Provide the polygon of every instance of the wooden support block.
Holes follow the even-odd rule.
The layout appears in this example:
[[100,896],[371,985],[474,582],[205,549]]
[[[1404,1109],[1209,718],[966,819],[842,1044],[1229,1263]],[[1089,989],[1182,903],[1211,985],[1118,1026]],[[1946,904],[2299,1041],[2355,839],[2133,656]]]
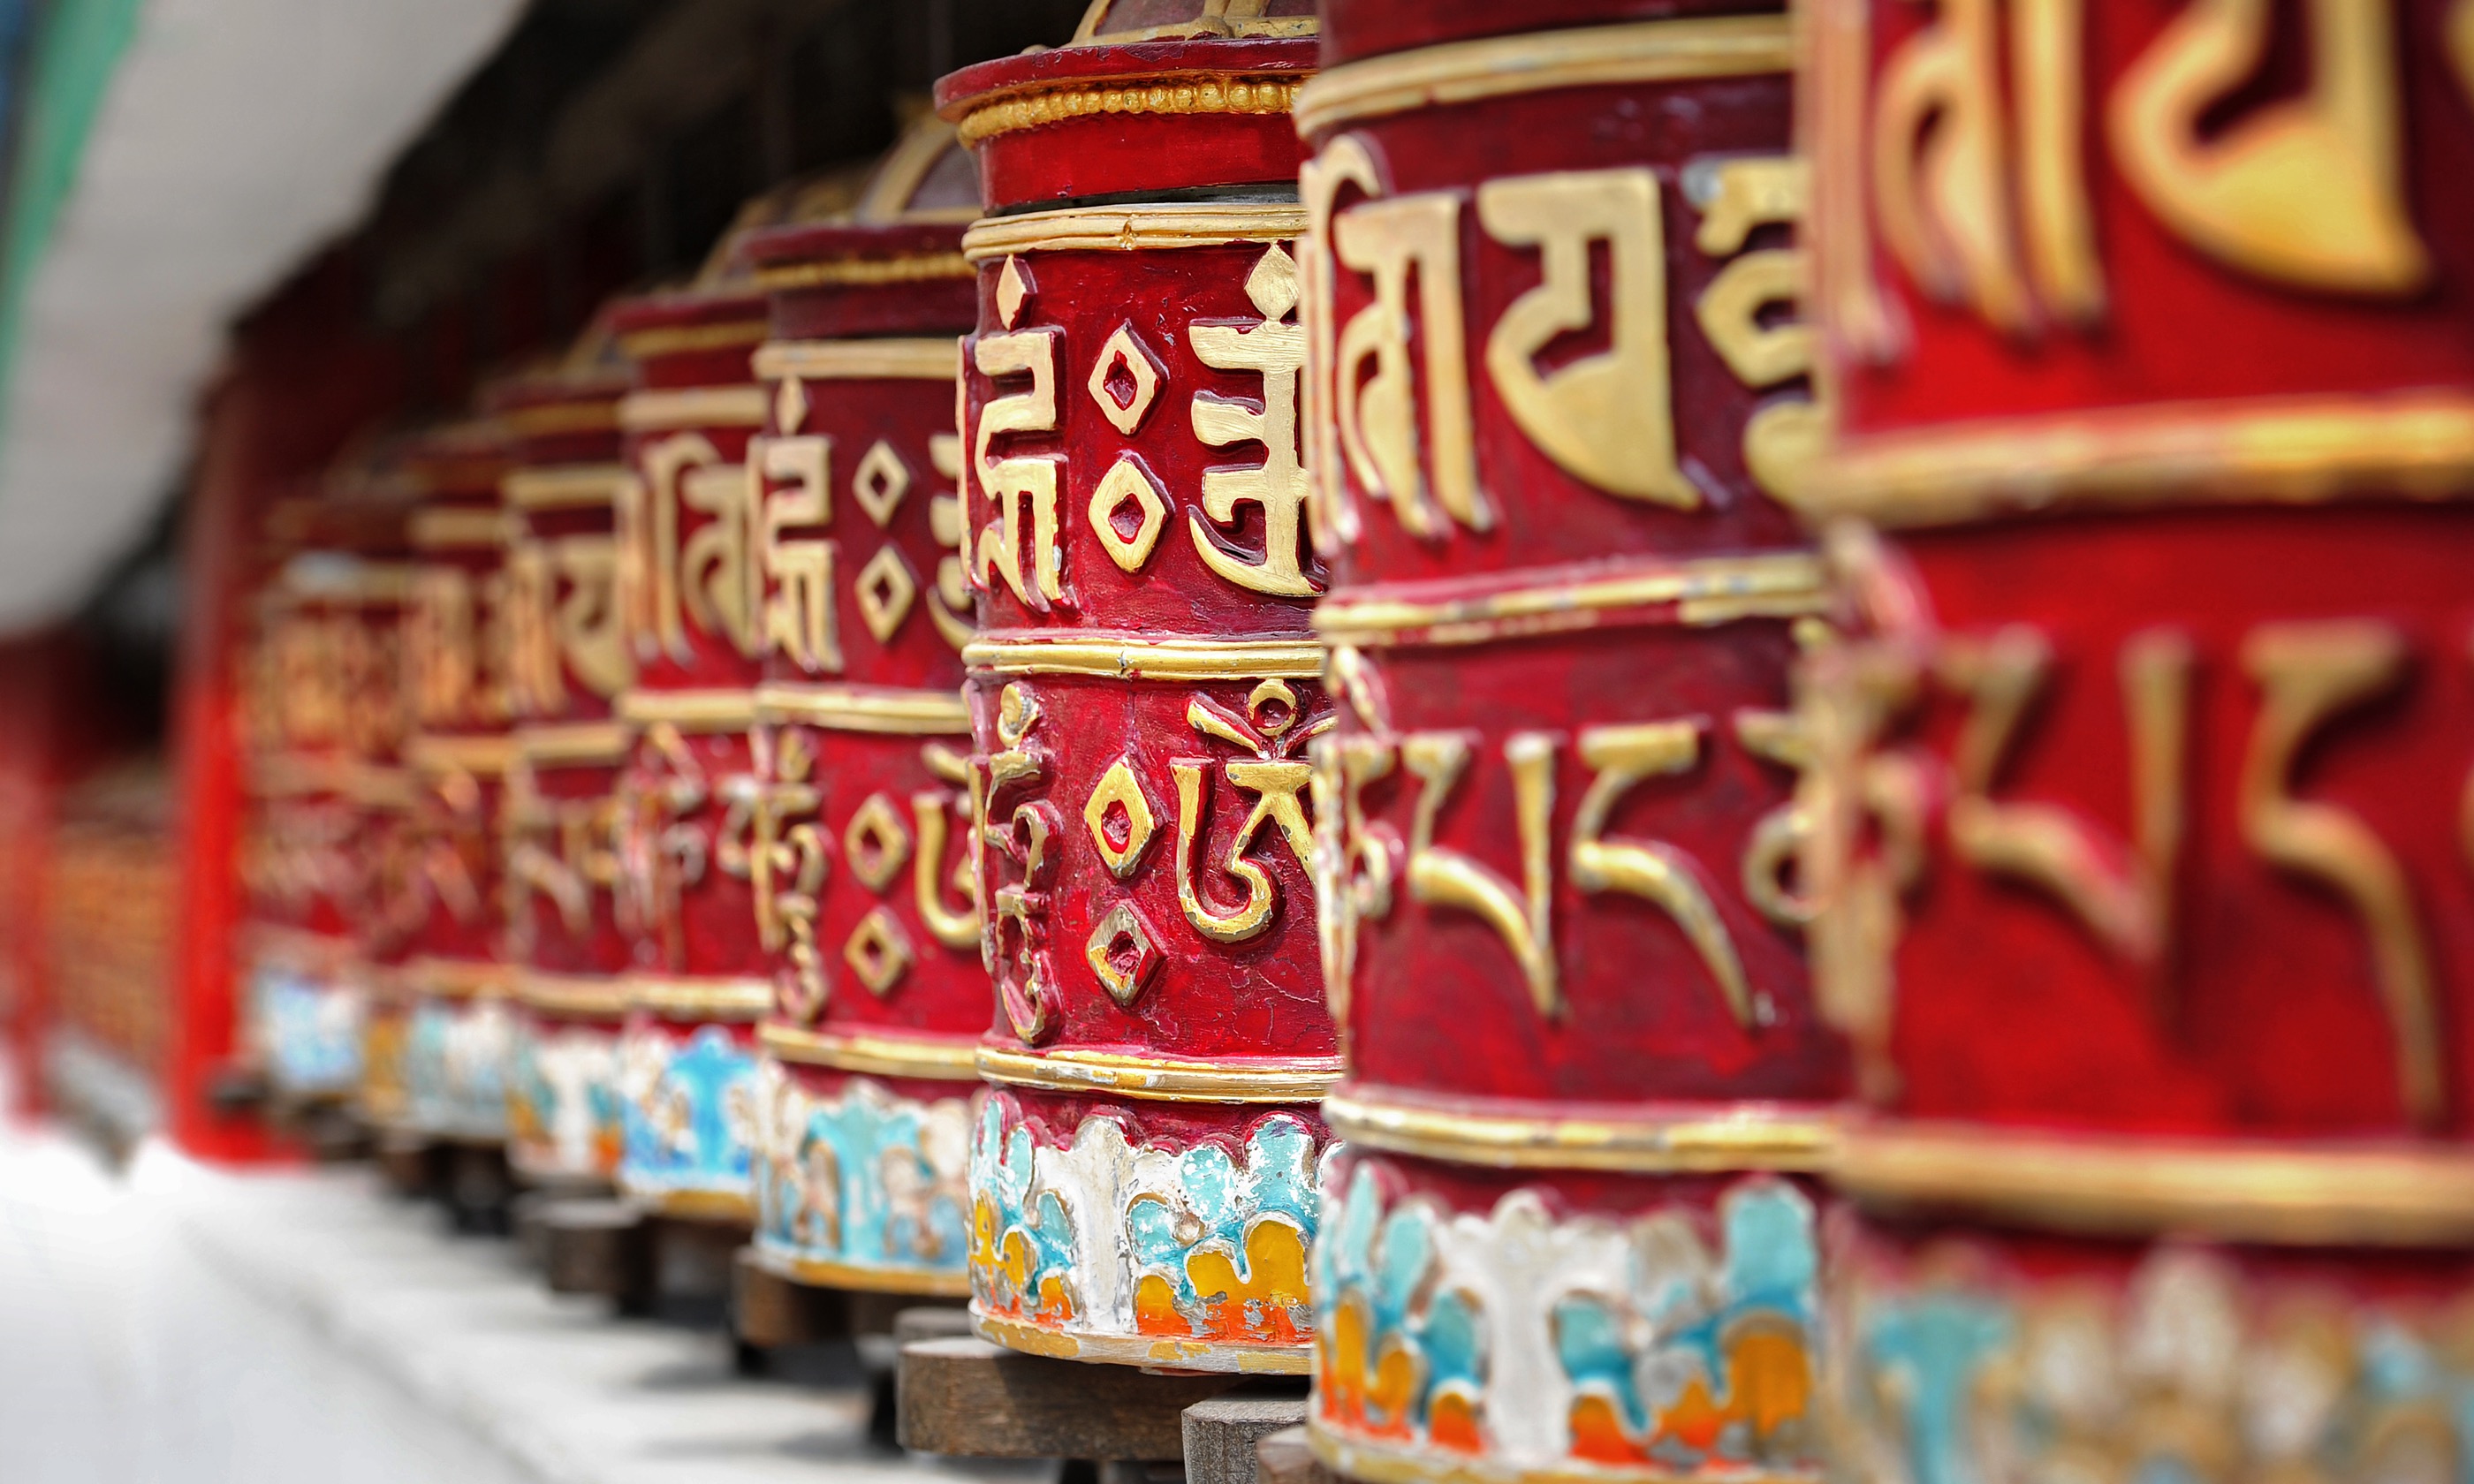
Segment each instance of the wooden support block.
[[425,1199],[442,1185],[443,1149],[421,1136],[391,1130],[380,1135],[376,1145],[376,1161],[386,1187],[402,1199]]
[[460,1231],[504,1233],[510,1230],[509,1204],[516,1190],[501,1144],[460,1143],[448,1147],[445,1199],[450,1215]]
[[626,1304],[642,1304],[653,1288],[654,1267],[651,1233],[643,1213],[629,1204],[610,1198],[544,1201],[539,1209],[546,1280],[551,1292],[605,1295]]
[[1304,1424],[1308,1398],[1301,1382],[1273,1388],[1258,1382],[1190,1404],[1181,1416],[1186,1484],[1257,1484],[1258,1444],[1264,1437]]
[[1287,1427],[1263,1436],[1256,1445],[1256,1484],[1341,1484],[1340,1477],[1324,1467],[1312,1452],[1303,1424]]
[[907,1301],[892,1316],[890,1333],[899,1346],[918,1340],[974,1337],[968,1309],[960,1300],[948,1304],[928,1303],[913,1298]]
[[1188,1406],[1239,1385],[1242,1376],[1213,1374],[1152,1374],[1133,1367],[1080,1362],[1018,1353],[972,1337],[914,1340],[901,1347],[897,1387],[897,1437],[902,1448],[964,1456],[1174,1461],[1182,1457],[1184,1442],[1181,1415]]
[[797,1283],[761,1267],[752,1250],[741,1248],[736,1255],[733,1278],[732,1330],[741,1343],[763,1349],[840,1339],[852,1335],[853,1294]]

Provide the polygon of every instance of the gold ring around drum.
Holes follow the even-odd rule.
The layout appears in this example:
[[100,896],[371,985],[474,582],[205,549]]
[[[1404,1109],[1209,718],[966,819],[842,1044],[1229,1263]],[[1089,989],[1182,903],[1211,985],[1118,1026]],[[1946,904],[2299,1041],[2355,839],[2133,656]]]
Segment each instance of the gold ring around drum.
[[761,380],[774,380],[792,375],[813,379],[924,379],[953,382],[960,372],[959,338],[841,341],[794,341],[766,343],[754,353],[753,371]]
[[737,1192],[706,1189],[632,1186],[622,1170],[617,1182],[628,1204],[655,1215],[691,1221],[753,1223],[757,1211],[752,1196]]
[[744,731],[756,725],[757,700],[754,689],[698,689],[666,690],[633,689],[621,693],[615,706],[622,720],[641,725],[667,724],[687,731]]
[[1300,137],[1309,137],[1346,123],[1416,109],[1555,89],[1783,73],[1795,67],[1794,31],[1783,15],[1742,15],[1645,21],[1440,44],[1326,69],[1302,87],[1293,109]]
[[528,1010],[555,1017],[614,1019],[624,1016],[631,1004],[626,985],[618,977],[559,974],[528,969],[517,972],[512,996]]
[[768,290],[832,285],[871,285],[974,276],[975,269],[959,251],[878,259],[848,259],[797,263],[757,269],[753,275],[757,286]]
[[984,1046],[977,1049],[978,1075],[989,1081],[1047,1090],[1105,1092],[1137,1099],[1177,1102],[1290,1104],[1313,1102],[1322,1097],[1343,1069],[1341,1058],[1300,1058],[1258,1061],[1162,1059],[1080,1051],[1026,1052]]
[[2045,1133],[1883,1120],[1850,1126],[1832,1182],[1867,1208],[1973,1210],[2065,1231],[2128,1235],[2180,1233],[2248,1242],[2393,1247],[2452,1246],[2474,1241],[2474,1152],[2407,1144],[2300,1144]]
[[406,961],[400,970],[415,994],[449,999],[492,998],[509,995],[515,987],[515,969],[497,963],[420,955]]
[[1066,639],[1052,641],[1018,641],[982,638],[964,646],[963,660],[970,669],[996,674],[1058,674],[1097,676],[1113,679],[1169,681],[1320,678],[1323,665],[1323,646],[1314,638],[1238,641],[1202,640]]
[[1023,251],[1172,250],[1234,244],[1291,241],[1304,235],[1307,224],[1302,206],[1292,203],[1195,203],[1178,204],[1068,208],[984,219],[970,227],[963,238],[964,254],[977,263]]
[[756,1266],[778,1279],[808,1286],[934,1297],[964,1298],[970,1295],[969,1281],[966,1273],[876,1267],[798,1257],[781,1252],[760,1242],[749,1247]]
[[1763,1170],[1821,1172],[1831,1169],[1840,1135],[1835,1120],[1802,1110],[1682,1111],[1628,1116],[1594,1110],[1570,1116],[1449,1110],[1343,1087],[1325,1097],[1322,1114],[1336,1137],[1353,1145],[1471,1165],[1507,1168],[1557,1168],[1650,1173]]
[[402,747],[402,756],[411,769],[419,773],[436,774],[459,772],[479,775],[502,774],[517,758],[516,744],[511,734],[461,735],[432,733],[413,736]]
[[632,972],[622,978],[629,1006],[667,1019],[755,1021],[771,1008],[774,989],[768,981],[753,978],[709,978],[661,975]]
[[576,766],[623,763],[632,740],[632,728],[621,720],[551,724],[519,727],[514,733],[517,751],[523,761],[534,766]]
[[616,502],[634,476],[626,466],[614,464],[556,466],[514,470],[501,478],[500,494],[507,505],[520,511],[615,510]]
[[626,395],[619,406],[619,424],[629,432],[654,432],[711,427],[757,427],[763,424],[768,407],[764,390],[752,384],[640,391]]
[[463,549],[496,550],[521,534],[507,512],[494,508],[437,508],[415,512],[408,525],[408,540],[419,551],[444,551]]
[[827,729],[861,732],[911,735],[967,734],[970,729],[967,706],[958,691],[871,689],[858,686],[779,682],[758,686],[754,701],[755,718],[769,723],[797,723]]
[[965,114],[958,126],[958,140],[967,148],[989,136],[1104,113],[1174,115],[1286,113],[1292,107],[1300,82],[1291,76],[1203,75],[1181,74],[1167,78],[1123,80],[1101,85],[1069,85],[1015,92],[996,99]]
[[1810,481],[1792,502],[1812,516],[1853,515],[1896,527],[1942,525],[2055,508],[2144,509],[2236,501],[2308,503],[2365,493],[2426,499],[2474,494],[2474,397],[2454,391],[2344,397],[2264,398],[2224,403],[2147,406],[1969,423],[1962,427],[1842,440],[1820,454]]
[[1312,1347],[1308,1345],[1254,1345],[1136,1334],[1109,1335],[1059,1331],[985,1315],[974,1304],[970,1316],[979,1336],[1016,1352],[1078,1360],[1175,1369],[1273,1375],[1306,1375],[1311,1369]]
[[[1308,1447],[1322,1465],[1360,1484],[1670,1484],[1679,1476],[1673,1468],[1653,1463],[1620,1466],[1587,1464],[1564,1467],[1493,1463],[1482,1455],[1458,1456],[1374,1441],[1359,1441],[1333,1432],[1312,1415],[1306,1424]],[[1749,1470],[1726,1474],[1729,1484],[1817,1484],[1818,1472]]]
[[759,1028],[760,1044],[779,1062],[870,1075],[968,1082],[978,1081],[977,1047],[973,1041],[928,1041],[887,1036],[845,1035],[807,1030],[769,1022]]
[[764,339],[770,325],[764,318],[707,324],[652,327],[619,335],[620,346],[631,359],[641,360],[661,355],[720,349],[755,345]]
[[1372,646],[1395,643],[1459,644],[1586,629],[1622,620],[1610,617],[1634,609],[1671,608],[1675,621],[1691,627],[1756,617],[1792,617],[1824,612],[1831,599],[1825,563],[1810,552],[1783,552],[1758,556],[1704,559],[1613,574],[1602,573],[1442,601],[1420,601],[1373,593],[1333,597],[1320,605],[1312,621],[1327,642]]

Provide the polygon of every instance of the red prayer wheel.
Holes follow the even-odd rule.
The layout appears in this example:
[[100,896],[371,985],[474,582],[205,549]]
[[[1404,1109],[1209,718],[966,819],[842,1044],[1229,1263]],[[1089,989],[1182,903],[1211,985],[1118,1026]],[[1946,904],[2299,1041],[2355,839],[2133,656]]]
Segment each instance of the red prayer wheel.
[[978,324],[962,354],[960,559],[977,601],[981,634],[966,651],[984,954],[999,1001],[978,1065],[987,1084],[972,1143],[970,1272],[976,1325],[991,1340],[1043,1353],[1187,1369],[1303,1371],[1311,1322],[1304,1278],[1328,1136],[1313,1106],[1339,1064],[1317,960],[1306,744],[1332,725],[1308,613],[1325,577],[1306,539],[1298,402],[1306,333],[1297,320],[1297,143],[1286,109],[1314,60],[1307,7],[1276,4],[1240,20],[1214,4],[1103,4],[1071,46],[966,67],[938,84],[938,107],[978,156],[985,217],[962,242],[978,272]]
[[618,922],[630,942],[629,1014],[620,1052],[623,1138],[618,1183],[623,1193],[660,1213],[694,1219],[750,1222],[756,1023],[772,1001],[772,962],[753,929],[754,898],[743,835],[749,801],[731,799],[726,781],[750,776],[762,641],[756,490],[745,462],[749,441],[763,425],[766,403],[749,364],[767,328],[764,296],[741,280],[620,302],[611,313],[614,329],[634,369],[634,389],[618,404],[625,461],[634,475],[618,514],[619,604],[636,677],[617,706],[634,735],[620,785]]
[[[506,432],[511,467],[499,486],[508,522],[509,683],[517,742],[500,816],[504,903],[518,1020],[507,1087],[510,1164],[530,1183],[605,1183],[616,1177],[622,1138],[618,1064],[630,949],[617,918],[620,771],[631,738],[613,703],[634,678],[634,661],[620,620],[616,514],[632,482],[621,456],[617,406],[628,384],[624,371],[588,358],[584,365],[507,383],[488,396],[489,411]],[[606,344],[597,327],[586,349]]]
[[1788,505],[1811,415],[1797,233],[1807,187],[1788,137],[1792,32],[1781,8],[1598,0],[1516,8],[1348,0],[1323,8],[1322,69],[1295,104],[1312,157],[1303,169],[1317,533],[1333,569],[1315,625],[1329,644],[1340,725],[1317,754],[1325,973],[1349,1062],[1323,1113],[1347,1148],[1331,1176],[1314,1279],[1319,1351],[1310,1436],[1326,1464],[1363,1479],[1817,1477],[1821,1294],[1816,1187],[1848,1078],[1845,1047],[1815,1006],[1785,870],[1796,843],[1790,664],[1828,603],[1824,570]]
[[431,430],[405,441],[388,471],[413,500],[409,536],[413,556],[400,645],[410,730],[402,754],[413,790],[409,814],[380,868],[383,910],[406,948],[399,976],[413,996],[402,1062],[409,1127],[429,1138],[497,1144],[505,1134],[505,1076],[512,1049],[511,974],[502,951],[497,813],[510,761],[505,528],[497,488],[506,464],[500,430],[490,420],[476,419]]
[[975,1044],[989,1017],[972,875],[961,652],[971,634],[972,601],[958,555],[959,443],[953,429],[958,338],[975,317],[975,275],[959,251],[963,226],[975,216],[976,176],[950,127],[932,117],[910,131],[880,165],[847,218],[751,233],[740,252],[770,298],[770,338],[754,356],[768,411],[764,437],[752,445],[764,654],[753,772],[734,780],[754,902],[751,930],[771,963],[775,1008],[762,1027],[756,1143],[756,1260],[789,1281],[836,1287],[957,1295],[965,1292],[966,1167]]
[[1988,10],[1829,0],[1808,9],[1816,294],[1833,406],[1804,507],[1824,522],[1851,602],[1848,636],[1811,656],[1803,694],[1815,978],[1856,1044],[1869,1115],[1851,1128],[1838,1178],[1855,1206],[1835,1308],[1848,1456],[1952,1482],[2098,1464],[2111,1475],[2362,1479],[2454,1470],[2467,1454],[2474,1235],[2474,894],[2465,824],[2474,693],[2465,681],[2474,510],[2474,147],[2462,15],[2438,1],[2166,7],[2127,2]]

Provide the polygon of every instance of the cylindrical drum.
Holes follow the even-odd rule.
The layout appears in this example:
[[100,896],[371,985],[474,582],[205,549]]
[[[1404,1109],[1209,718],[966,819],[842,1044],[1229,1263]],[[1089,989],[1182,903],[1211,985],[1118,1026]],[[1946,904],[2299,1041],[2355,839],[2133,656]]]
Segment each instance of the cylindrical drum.
[[488,406],[508,439],[511,467],[500,485],[507,523],[508,682],[516,744],[500,811],[502,892],[517,1019],[507,1093],[509,1164],[531,1183],[600,1185],[615,1179],[622,1141],[618,1074],[628,947],[617,922],[618,777],[630,738],[612,703],[633,678],[633,660],[618,620],[616,514],[631,479],[621,460],[617,407],[627,387],[623,368],[591,365],[513,382],[493,391]]
[[963,240],[979,271],[978,327],[963,352],[960,557],[982,630],[967,651],[984,954],[999,1004],[978,1064],[987,1084],[973,1135],[970,1279],[979,1331],[1018,1350],[1192,1369],[1303,1371],[1311,1321],[1305,1276],[1328,1137],[1314,1106],[1339,1064],[1317,961],[1307,745],[1333,723],[1308,616],[1324,576],[1306,540],[1298,400],[1306,334],[1298,321],[1296,142],[1286,108],[1313,60],[1310,15],[1229,19],[1204,4],[1139,6],[1150,40],[1123,40],[1104,0],[1074,46],[975,65],[939,83],[939,107],[978,154],[986,217]]
[[2132,0],[1991,8],[1828,0],[1808,8],[1815,270],[1833,419],[1807,491],[1862,626],[1810,658],[1807,696],[1814,970],[1826,1004],[1853,1035],[1870,1114],[1851,1128],[1839,1178],[1856,1208],[1836,1306],[1847,1458],[1891,1477],[2448,1478],[2472,1455],[2474,1129],[2474,691],[2464,670],[2474,597],[2474,147],[2463,8],[2434,0],[2162,6]]
[[1789,663],[1826,604],[1821,565],[1785,504],[1810,409],[1796,234],[1806,180],[1789,148],[1790,27],[1780,7],[1608,0],[1501,8],[1354,0],[1325,8],[1322,72],[1299,93],[1296,118],[1314,154],[1304,170],[1317,534],[1335,568],[1316,624],[1329,644],[1340,725],[1317,752],[1326,978],[1350,1062],[1324,1113],[1346,1146],[1314,1279],[1320,1351],[1310,1435],[1327,1463],[1364,1478],[1816,1477],[1820,1223],[1812,1174],[1829,1153],[1847,1058],[1813,1004],[1786,868],[1795,842]]
[[618,512],[618,590],[622,628],[637,674],[618,705],[631,730],[631,752],[620,780],[618,922],[631,944],[627,1022],[620,1048],[621,1191],[663,1215],[742,1223],[751,1220],[755,1028],[772,999],[771,964],[756,934],[745,829],[752,800],[732,797],[725,781],[753,774],[751,742],[763,630],[757,560],[758,508],[745,450],[764,419],[764,395],[752,378],[751,356],[767,332],[762,293],[740,283],[620,302],[612,321],[634,370],[634,388],[618,405],[630,481]]
[[975,214],[976,178],[950,127],[931,117],[886,156],[848,223],[776,227],[750,237],[742,253],[771,297],[771,338],[755,355],[768,408],[765,436],[753,446],[764,654],[755,774],[733,782],[749,802],[742,817],[758,940],[774,961],[775,1007],[762,1028],[758,1102],[755,1255],[767,1269],[795,1282],[955,1296],[965,1291],[966,1166],[974,1043],[988,1022],[988,992],[973,898],[960,650],[971,634],[972,602],[957,554],[958,440],[953,429],[958,338],[973,322],[974,277],[959,252],[962,224]]
[[506,1132],[505,1080],[512,1048],[510,972],[501,953],[497,811],[512,752],[506,681],[505,529],[498,496],[504,458],[496,425],[476,419],[427,432],[406,443],[393,470],[416,501],[409,531],[414,562],[400,641],[412,732],[402,751],[414,791],[410,822],[382,870],[388,913],[407,942],[400,975],[413,999],[402,1060],[411,1131],[433,1139],[497,1144]]

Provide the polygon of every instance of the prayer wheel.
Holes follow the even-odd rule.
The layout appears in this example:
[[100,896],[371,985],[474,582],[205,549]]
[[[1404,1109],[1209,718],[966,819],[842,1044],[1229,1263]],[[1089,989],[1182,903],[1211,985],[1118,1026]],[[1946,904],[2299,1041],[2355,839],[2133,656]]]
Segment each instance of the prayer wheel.
[[398,977],[412,998],[402,1058],[407,1126],[431,1140],[497,1145],[506,1134],[506,1079],[513,1047],[512,975],[502,953],[497,812],[510,761],[505,528],[498,495],[505,455],[496,423],[477,419],[424,432],[402,444],[388,475],[409,494],[412,560],[400,644],[410,732],[401,752],[413,794],[408,816],[378,867],[382,909],[405,946]]
[[2447,1477],[2468,1457],[2474,1239],[2474,885],[2467,777],[2474,702],[2465,671],[2474,511],[2474,133],[2463,9],[2425,0],[2256,5],[1918,6],[1827,0],[1807,9],[1815,292],[1831,407],[1803,507],[1823,524],[1849,606],[1844,638],[1810,655],[1803,687],[1813,963],[1823,1001],[1853,1038],[1867,1114],[1851,1125],[1836,1179],[1853,1206],[1833,1314],[1844,1457],[1883,1476],[1965,1482],[2098,1467],[2110,1477]]
[[772,1000],[772,963],[754,929],[754,897],[744,833],[751,800],[731,798],[725,780],[750,777],[762,635],[754,487],[745,463],[748,443],[764,423],[766,403],[749,364],[767,328],[764,295],[740,280],[619,302],[611,323],[634,371],[633,389],[618,403],[625,462],[633,473],[618,519],[619,609],[635,677],[617,706],[633,737],[620,783],[617,922],[629,940],[628,1016],[620,1048],[621,1192],[659,1215],[743,1223],[751,1221],[756,1025]]
[[1308,743],[1333,725],[1308,616],[1325,577],[1306,539],[1298,402],[1306,335],[1297,319],[1297,143],[1287,108],[1315,54],[1308,7],[1102,3],[1070,46],[965,67],[937,84],[938,108],[978,157],[984,216],[961,244],[978,270],[977,327],[962,355],[960,558],[982,631],[966,651],[984,956],[999,1005],[977,1060],[986,1084],[972,1137],[970,1280],[979,1332],[1012,1348],[1090,1360],[1203,1370],[1304,1371],[1311,1322],[1305,1281],[1328,1135],[1314,1106],[1338,1065],[1336,1032],[1322,1003],[1311,880]]
[[989,1017],[973,889],[961,658],[974,616],[957,548],[959,443],[953,428],[958,337],[975,318],[975,276],[959,251],[963,226],[976,215],[976,173],[948,125],[931,117],[896,144],[844,219],[752,232],[739,251],[770,299],[770,337],[754,357],[768,410],[764,437],[751,447],[764,658],[752,774],[731,780],[753,898],[751,931],[770,960],[775,1007],[761,1028],[756,1139],[756,1259],[775,1275],[812,1285],[958,1296],[965,1291],[966,1169],[975,1043]]
[[1517,7],[1336,0],[1322,12],[1322,69],[1296,99],[1303,167],[1316,534],[1332,570],[1315,626],[1328,642],[1338,727],[1316,750],[1325,976],[1349,1060],[1323,1113],[1346,1150],[1330,1177],[1314,1277],[1318,1354],[1310,1440],[1328,1466],[1363,1479],[1807,1478],[1820,1474],[1820,1187],[1849,1071],[1844,1042],[1819,1016],[1801,947],[1790,665],[1829,607],[1825,570],[1790,509],[1809,436],[1808,335],[1797,321],[1806,178],[1790,150],[1791,28],[1779,6],[1579,0]]
[[619,625],[616,515],[632,478],[622,462],[617,413],[626,384],[623,370],[594,362],[598,334],[586,342],[584,364],[504,384],[488,397],[489,412],[506,431],[511,467],[500,485],[508,524],[509,684],[516,743],[501,813],[503,914],[508,932],[518,1026],[507,1089],[510,1165],[531,1184],[604,1185],[616,1177],[622,1140],[618,1051],[627,1007],[623,976],[631,960],[617,917],[620,770],[631,739],[613,704],[634,677],[633,658]]

